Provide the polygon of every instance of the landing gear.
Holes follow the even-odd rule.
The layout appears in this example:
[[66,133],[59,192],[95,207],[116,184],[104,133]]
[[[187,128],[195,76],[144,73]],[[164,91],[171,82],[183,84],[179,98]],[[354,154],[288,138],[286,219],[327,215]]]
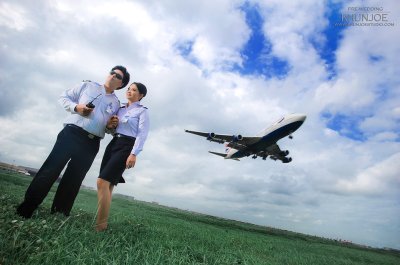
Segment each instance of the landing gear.
[[293,139],[293,136],[291,134],[287,137],[289,137],[289,139]]
[[252,158],[255,159],[257,158],[257,155],[253,155]]

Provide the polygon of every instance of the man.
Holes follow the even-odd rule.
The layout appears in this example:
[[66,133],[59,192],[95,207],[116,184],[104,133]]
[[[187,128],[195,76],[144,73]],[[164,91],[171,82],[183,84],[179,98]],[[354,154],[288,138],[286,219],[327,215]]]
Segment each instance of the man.
[[94,82],[84,81],[77,87],[64,91],[60,97],[59,102],[65,109],[71,113],[64,123],[64,128],[58,135],[56,142],[50,154],[32,181],[26,192],[24,201],[17,208],[17,213],[26,218],[30,218],[35,210],[42,202],[47,195],[50,189],[61,173],[66,164],[68,164],[58,187],[51,209],[51,213],[60,212],[67,216],[69,215],[75,199],[79,191],[82,182],[85,176],[92,164],[99,149],[100,141],[104,137],[106,127],[110,129],[116,124],[111,118],[118,111],[120,104],[114,90],[120,89],[126,86],[129,82],[130,76],[125,67],[121,66],[115,66],[111,71],[103,85]]

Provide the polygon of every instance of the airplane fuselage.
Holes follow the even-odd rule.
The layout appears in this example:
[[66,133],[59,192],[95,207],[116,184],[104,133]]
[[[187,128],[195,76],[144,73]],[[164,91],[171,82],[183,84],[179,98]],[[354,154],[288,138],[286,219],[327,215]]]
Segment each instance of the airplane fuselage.
[[260,132],[257,136],[262,137],[259,141],[253,144],[242,150],[238,150],[232,147],[228,149],[225,159],[236,159],[248,156],[252,153],[256,153],[268,149],[268,147],[274,144],[279,140],[285,137],[289,136],[301,126],[304,122],[306,118],[306,115],[300,114],[291,114],[282,118],[269,127]]

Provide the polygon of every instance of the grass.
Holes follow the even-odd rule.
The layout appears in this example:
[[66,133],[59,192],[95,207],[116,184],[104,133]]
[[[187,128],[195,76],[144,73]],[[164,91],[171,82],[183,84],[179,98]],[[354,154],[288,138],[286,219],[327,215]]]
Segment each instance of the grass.
[[81,189],[70,217],[48,213],[55,190],[54,186],[42,205],[31,219],[23,219],[15,214],[15,206],[20,202],[31,179],[22,175],[0,171],[0,264],[138,264],[272,264],[308,264],[400,264],[400,252],[358,247],[354,245],[344,245],[326,239],[265,227],[208,216],[129,199],[123,196],[114,196],[112,204],[109,229],[102,233],[95,233],[93,226],[97,202],[96,191]]

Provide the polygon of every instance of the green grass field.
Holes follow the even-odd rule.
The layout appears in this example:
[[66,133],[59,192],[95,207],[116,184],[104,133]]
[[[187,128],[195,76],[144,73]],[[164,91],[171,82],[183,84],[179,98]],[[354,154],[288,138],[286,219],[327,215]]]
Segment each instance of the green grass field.
[[122,196],[115,195],[112,203],[109,229],[102,233],[95,233],[93,226],[97,202],[96,191],[81,189],[70,217],[59,215],[51,215],[49,211],[55,188],[50,193],[32,219],[26,220],[15,214],[15,207],[22,199],[31,177],[0,171],[0,264],[42,264],[152,264],[286,264],[290,265],[331,264],[400,264],[400,252],[358,247],[354,245],[343,245],[337,242],[311,236],[198,214],[144,202],[128,199]]

